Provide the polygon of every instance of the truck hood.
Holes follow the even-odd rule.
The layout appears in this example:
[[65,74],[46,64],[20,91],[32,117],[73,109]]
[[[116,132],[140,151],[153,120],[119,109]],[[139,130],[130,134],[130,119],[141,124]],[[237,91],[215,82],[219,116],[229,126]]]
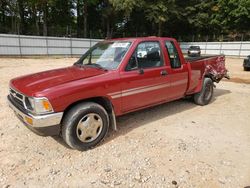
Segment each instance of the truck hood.
[[28,75],[15,78],[10,81],[10,86],[24,94],[28,96],[32,96],[37,92],[46,90],[54,86],[55,86],[72,81],[91,77],[97,76],[105,73],[106,71],[101,69],[89,67],[84,67],[73,66],[69,67],[57,69],[42,72]]

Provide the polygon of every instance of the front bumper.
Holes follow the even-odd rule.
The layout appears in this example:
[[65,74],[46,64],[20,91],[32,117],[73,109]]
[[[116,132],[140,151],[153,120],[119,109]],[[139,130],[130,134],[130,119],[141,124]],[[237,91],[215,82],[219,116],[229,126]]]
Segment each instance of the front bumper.
[[200,56],[202,54],[198,51],[188,51],[188,56]]
[[22,109],[10,99],[9,95],[8,98],[7,96],[9,106],[10,106],[20,120],[30,129],[36,133],[40,135],[45,136],[59,135],[60,131],[60,123],[63,116],[63,112],[49,114],[43,115],[35,115],[31,114],[24,109]]

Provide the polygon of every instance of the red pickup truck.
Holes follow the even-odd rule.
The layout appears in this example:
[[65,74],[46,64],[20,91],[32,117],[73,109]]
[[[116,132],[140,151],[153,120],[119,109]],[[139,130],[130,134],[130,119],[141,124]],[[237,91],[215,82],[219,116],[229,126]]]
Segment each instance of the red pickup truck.
[[27,127],[41,135],[61,135],[67,144],[71,147],[80,150],[84,150],[95,146],[104,138],[110,126],[117,131],[116,121],[116,117],[134,111],[189,96],[193,97],[195,103],[199,105],[205,105],[209,103],[213,95],[214,82],[219,82],[223,77],[227,77],[227,71],[225,67],[225,58],[223,55],[206,57],[198,57],[185,59],[179,46],[176,40],[172,38],[146,37],[144,38],[129,38],[105,40],[97,44],[88,50],[73,66],[42,72],[13,79],[10,82],[10,92],[8,96],[8,101],[10,106]]

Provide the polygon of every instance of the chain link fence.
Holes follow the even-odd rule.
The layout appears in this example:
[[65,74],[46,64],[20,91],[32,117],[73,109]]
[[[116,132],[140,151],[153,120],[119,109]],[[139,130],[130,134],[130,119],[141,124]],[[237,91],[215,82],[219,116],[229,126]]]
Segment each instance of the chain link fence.
[[101,40],[97,39],[83,39],[77,38],[55,37],[48,37],[34,36],[14,35],[0,34],[0,55],[5,56],[25,56],[34,55],[61,56],[79,56],[85,53],[89,48]]
[[[102,39],[89,39],[85,38],[83,39],[79,38],[57,37],[26,36],[22,35],[14,35],[0,34],[0,56],[35,56],[39,55],[44,56],[79,56],[83,54],[92,46]],[[250,41],[241,41],[223,42],[225,41],[217,42],[210,42],[207,40],[200,42],[180,42],[183,53],[187,53],[189,46],[193,45],[200,46],[202,55],[215,55],[224,54],[228,56],[244,57],[250,55]]]

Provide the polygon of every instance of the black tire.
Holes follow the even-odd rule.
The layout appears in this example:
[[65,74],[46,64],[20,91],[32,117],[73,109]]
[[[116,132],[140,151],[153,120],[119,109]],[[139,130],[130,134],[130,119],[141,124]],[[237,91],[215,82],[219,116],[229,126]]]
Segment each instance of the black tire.
[[213,81],[209,78],[204,78],[203,87],[202,85],[202,89],[198,94],[197,92],[194,96],[194,102],[199,105],[203,106],[209,104],[209,103],[211,100],[213,96]]
[[249,71],[249,68],[245,67],[244,66],[244,71]]
[[[96,103],[90,102],[83,102],[85,103],[80,103],[75,106],[68,111],[64,118],[62,122],[62,136],[64,140],[71,148],[83,151],[91,148],[95,146],[102,141],[106,134],[107,134],[109,126],[109,120],[108,115],[105,109],[100,105]],[[87,121],[90,116],[91,113],[91,116],[96,116],[98,120],[95,121],[102,121],[102,126],[101,130],[97,128],[98,132],[98,134],[94,140],[90,139],[89,138],[90,141],[87,140],[87,137],[84,141],[80,140],[83,133],[82,129],[78,128],[79,124],[83,122],[87,122],[88,126],[83,126],[86,130],[87,133],[89,131],[85,128],[87,127],[91,127],[89,121]],[[87,118],[87,120],[83,120],[83,118]],[[91,123],[95,126],[96,124]]]

